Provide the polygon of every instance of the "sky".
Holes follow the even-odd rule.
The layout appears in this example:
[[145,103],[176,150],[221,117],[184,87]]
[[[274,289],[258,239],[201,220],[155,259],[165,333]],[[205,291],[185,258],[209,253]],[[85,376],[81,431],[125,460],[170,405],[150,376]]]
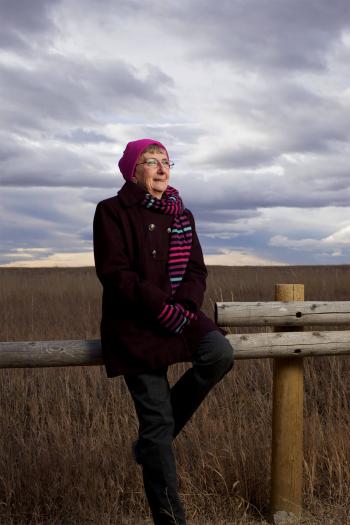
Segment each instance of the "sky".
[[93,265],[92,244],[92,221],[97,202],[116,194],[125,182],[116,166],[128,141],[149,137],[164,143],[174,164],[169,183],[178,189],[186,207],[192,210],[207,264],[252,265],[285,264],[349,264],[350,258],[350,4],[349,0],[226,0],[187,0],[183,2],[147,0],[1,0],[0,7],[1,30],[0,35],[0,265],[25,266],[70,266]]

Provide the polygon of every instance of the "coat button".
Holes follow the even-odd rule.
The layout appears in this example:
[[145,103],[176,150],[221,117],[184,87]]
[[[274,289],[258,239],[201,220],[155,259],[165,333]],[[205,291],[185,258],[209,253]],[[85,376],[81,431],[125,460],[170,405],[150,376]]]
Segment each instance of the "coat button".
[[148,227],[149,231],[153,231],[155,228],[156,227],[155,224],[151,223]]
[[155,258],[157,253],[158,252],[154,249],[152,252],[152,256]]
[[171,233],[171,227],[168,227],[167,230],[168,233]]

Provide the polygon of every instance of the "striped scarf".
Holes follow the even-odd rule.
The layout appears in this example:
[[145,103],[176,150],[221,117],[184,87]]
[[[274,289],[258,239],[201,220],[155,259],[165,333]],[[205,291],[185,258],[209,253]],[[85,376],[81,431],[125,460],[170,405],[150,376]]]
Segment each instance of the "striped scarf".
[[168,265],[172,296],[181,282],[187,266],[190,255],[192,244],[192,228],[188,216],[184,211],[184,206],[181,198],[178,192],[175,188],[168,186],[162,199],[158,199],[147,193],[142,203],[145,207],[167,215],[174,215],[171,227],[171,233],[168,260]]

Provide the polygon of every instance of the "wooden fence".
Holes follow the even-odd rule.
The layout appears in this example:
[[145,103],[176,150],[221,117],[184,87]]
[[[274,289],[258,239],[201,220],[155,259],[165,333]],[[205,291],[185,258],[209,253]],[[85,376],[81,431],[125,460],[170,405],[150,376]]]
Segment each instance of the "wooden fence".
[[[271,467],[271,514],[273,522],[278,525],[300,520],[302,508],[303,415],[303,357],[350,354],[350,330],[332,331],[313,331],[303,332],[304,326],[327,326],[350,325],[350,301],[336,302],[304,301],[304,284],[276,284],[275,289],[275,302],[218,302],[215,309],[216,321],[219,326],[273,328],[273,332],[267,332],[226,335],[234,350],[235,359],[274,358],[273,385],[272,450]],[[103,364],[100,344],[99,340],[82,341],[72,340],[61,341],[17,342],[0,342],[0,368],[12,368],[99,365]]]

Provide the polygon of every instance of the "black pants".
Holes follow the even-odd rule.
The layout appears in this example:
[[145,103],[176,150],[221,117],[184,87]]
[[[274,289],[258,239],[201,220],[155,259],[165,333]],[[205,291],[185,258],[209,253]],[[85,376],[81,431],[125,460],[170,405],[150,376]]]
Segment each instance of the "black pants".
[[212,331],[207,334],[200,343],[193,356],[193,366],[187,370],[174,386],[170,388],[167,377],[167,369],[147,374],[131,375],[125,375],[125,380],[134,402],[139,421],[139,437],[135,450],[137,461],[142,464],[144,485],[146,494],[152,513],[155,525],[186,524],[184,511],[178,495],[177,486],[176,466],[172,446],[172,441],[190,418],[211,389],[233,367],[233,354],[231,345],[225,337],[218,331]]

